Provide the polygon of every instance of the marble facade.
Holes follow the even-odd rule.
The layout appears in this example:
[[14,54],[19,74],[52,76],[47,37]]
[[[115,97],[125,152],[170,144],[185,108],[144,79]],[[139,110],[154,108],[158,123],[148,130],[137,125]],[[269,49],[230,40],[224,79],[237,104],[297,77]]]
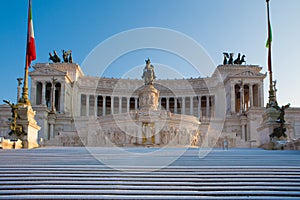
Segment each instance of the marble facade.
[[[142,96],[148,92],[140,93],[143,89],[143,80],[123,79],[85,76],[79,65],[72,63],[39,63],[33,66],[34,71],[30,72],[31,82],[30,98],[33,109],[36,113],[36,120],[40,127],[39,136],[47,145],[70,146],[79,146],[144,145],[148,143],[159,145],[193,145],[200,146],[205,138],[217,147],[221,147],[224,137],[228,138],[230,147],[240,147],[259,146],[264,142],[258,129],[263,121],[263,115],[265,111],[264,92],[263,85],[266,74],[261,73],[262,67],[255,65],[218,65],[211,77],[199,78],[164,80],[154,80],[154,86],[158,95],[154,92],[150,99]],[[225,113],[224,126],[216,141],[214,135],[207,135],[212,120],[216,119],[217,107],[216,102],[221,98],[217,93],[221,83],[225,93]],[[299,137],[300,108],[291,108],[286,111],[287,125],[287,134],[291,139]],[[7,118],[8,108],[4,104],[0,108],[1,112],[0,121],[0,136],[6,136],[8,127]],[[55,113],[50,114],[52,98],[54,103]],[[55,90],[51,90],[53,77],[57,79],[54,86]],[[143,102],[152,106],[143,108]],[[216,76],[220,78],[222,82],[216,81]]]

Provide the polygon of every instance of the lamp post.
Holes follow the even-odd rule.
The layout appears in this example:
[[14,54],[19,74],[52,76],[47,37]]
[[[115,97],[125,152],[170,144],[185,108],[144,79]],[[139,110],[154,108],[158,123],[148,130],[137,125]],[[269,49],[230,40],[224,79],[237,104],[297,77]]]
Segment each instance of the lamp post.
[[18,83],[17,92],[17,102],[19,102],[21,97],[20,94],[21,96],[21,87],[23,78],[17,78]]

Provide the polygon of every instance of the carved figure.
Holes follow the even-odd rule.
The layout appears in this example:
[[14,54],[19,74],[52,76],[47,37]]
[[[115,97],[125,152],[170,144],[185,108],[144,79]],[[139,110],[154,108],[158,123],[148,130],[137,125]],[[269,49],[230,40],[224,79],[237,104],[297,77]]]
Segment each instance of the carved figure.
[[276,122],[280,124],[280,126],[276,128],[275,127],[272,134],[270,134],[271,139],[272,138],[275,137],[279,138],[283,136],[283,137],[287,137],[286,133],[285,135],[286,130],[285,125],[285,109],[289,108],[290,106],[290,104],[285,105],[280,108],[277,104],[274,106],[273,106],[276,110],[280,111],[280,114],[276,121]]
[[12,116],[12,120],[16,122],[16,120],[20,118],[17,111],[19,106],[14,104],[15,103],[11,103],[11,102],[7,100],[3,100],[3,102],[4,102],[10,106],[11,108]]
[[244,54],[241,59],[239,64],[243,64],[245,61],[246,63],[245,58],[246,56]]
[[233,64],[233,59],[234,53],[230,53],[229,60],[228,59],[228,64]]
[[239,52],[238,55],[237,59],[234,60],[234,64],[240,64],[241,60],[240,56],[241,58],[241,54]]
[[149,57],[148,60],[144,61],[146,62],[146,65],[144,69],[142,77],[144,80],[145,85],[153,85],[153,80],[156,78],[154,70],[154,66],[152,65],[151,65]]
[[68,59],[69,63],[73,63],[72,52],[71,50],[69,57],[69,61]]
[[54,49],[53,54],[54,54],[53,57],[50,51],[49,56],[49,60],[53,61],[55,63],[59,63],[61,61],[57,54],[57,53]]
[[247,56],[243,55],[242,58],[240,53],[238,53],[238,57],[234,60],[234,53],[229,53],[223,52],[224,59],[223,60],[223,65],[232,64],[240,64],[238,65],[245,63],[245,61],[246,63],[245,58]]
[[62,50],[63,55],[63,59],[65,63],[68,63],[70,59],[69,60],[69,55],[73,52],[71,50],[65,51],[66,50]]
[[27,134],[23,131],[23,127],[21,125],[17,125],[17,119],[20,119],[20,117],[18,113],[18,109],[19,105],[17,104],[11,103],[11,102],[7,100],[3,100],[3,102],[4,102],[10,106],[11,108],[12,115],[12,119],[10,119],[11,123],[10,126],[10,130],[9,135],[13,135],[17,137],[18,138],[22,138],[24,134],[25,135]]
[[223,65],[227,65],[228,64],[228,60],[227,59],[229,58],[229,54],[225,52],[223,52],[224,59],[223,60]]
[[17,78],[18,84],[19,87],[20,85],[21,87],[22,83],[23,78]]

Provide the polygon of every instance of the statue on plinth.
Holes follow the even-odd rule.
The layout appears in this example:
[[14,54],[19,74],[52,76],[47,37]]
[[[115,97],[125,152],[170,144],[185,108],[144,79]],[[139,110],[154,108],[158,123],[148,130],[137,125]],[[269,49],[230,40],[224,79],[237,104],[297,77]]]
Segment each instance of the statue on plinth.
[[283,137],[287,137],[286,133],[285,135],[286,130],[285,125],[285,109],[289,108],[290,106],[290,104],[284,105],[281,107],[279,107],[276,103],[276,105],[272,107],[274,108],[280,112],[279,116],[276,121],[276,122],[280,124],[280,126],[275,128],[274,129],[272,134],[270,134],[270,136],[271,138],[276,137],[278,138]]
[[21,138],[27,134],[23,131],[23,127],[22,126],[17,124],[17,119],[20,119],[20,116],[18,112],[19,105],[17,104],[11,103],[11,102],[7,100],[2,100],[11,107],[12,117],[13,118],[9,119],[11,123],[10,124],[10,132],[8,134],[14,137],[14,139],[23,139]]
[[153,80],[156,78],[154,70],[154,66],[152,65],[151,65],[149,57],[148,60],[144,61],[146,62],[146,65],[144,69],[142,77],[144,80],[145,85],[153,85]]

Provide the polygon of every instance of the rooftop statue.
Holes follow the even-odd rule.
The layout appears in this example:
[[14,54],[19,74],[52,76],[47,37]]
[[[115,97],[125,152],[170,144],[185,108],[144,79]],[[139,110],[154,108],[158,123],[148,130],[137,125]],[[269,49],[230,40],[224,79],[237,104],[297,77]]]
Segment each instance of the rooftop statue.
[[246,56],[244,55],[241,56],[240,52],[239,54],[238,52],[238,56],[234,61],[234,53],[231,53],[223,52],[223,65],[230,65],[234,64],[236,65],[240,65],[246,62],[245,59]]
[[230,53],[230,58],[229,56],[228,64],[233,64],[233,59],[234,53]]
[[241,55],[242,54],[238,53],[238,57],[234,60],[234,64],[240,64],[241,59]]
[[153,80],[156,78],[154,70],[154,66],[152,65],[151,65],[149,57],[148,60],[145,60],[146,64],[145,68],[144,68],[142,77],[144,80],[145,85],[153,85]]
[[[69,51],[62,50],[62,52],[63,62],[68,63],[73,63],[72,52],[71,50],[67,50]],[[61,60],[57,54],[57,53],[54,49],[53,54],[55,55],[52,55],[50,51],[49,56],[49,60],[50,60],[55,63],[60,63],[61,61]]]
[[49,55],[50,57],[49,56],[49,60],[53,61],[55,63],[60,63],[61,60],[58,56],[56,51],[54,49],[53,53],[54,53],[53,57],[50,51]]
[[223,60],[223,65],[227,65],[228,64],[228,60],[227,59],[229,58],[229,54],[225,52],[223,52],[224,59]]
[[72,57],[71,53],[72,55],[72,51],[70,50],[67,51],[63,50],[62,50],[63,55],[63,59],[65,63],[69,63],[67,62],[72,63],[73,62]]

